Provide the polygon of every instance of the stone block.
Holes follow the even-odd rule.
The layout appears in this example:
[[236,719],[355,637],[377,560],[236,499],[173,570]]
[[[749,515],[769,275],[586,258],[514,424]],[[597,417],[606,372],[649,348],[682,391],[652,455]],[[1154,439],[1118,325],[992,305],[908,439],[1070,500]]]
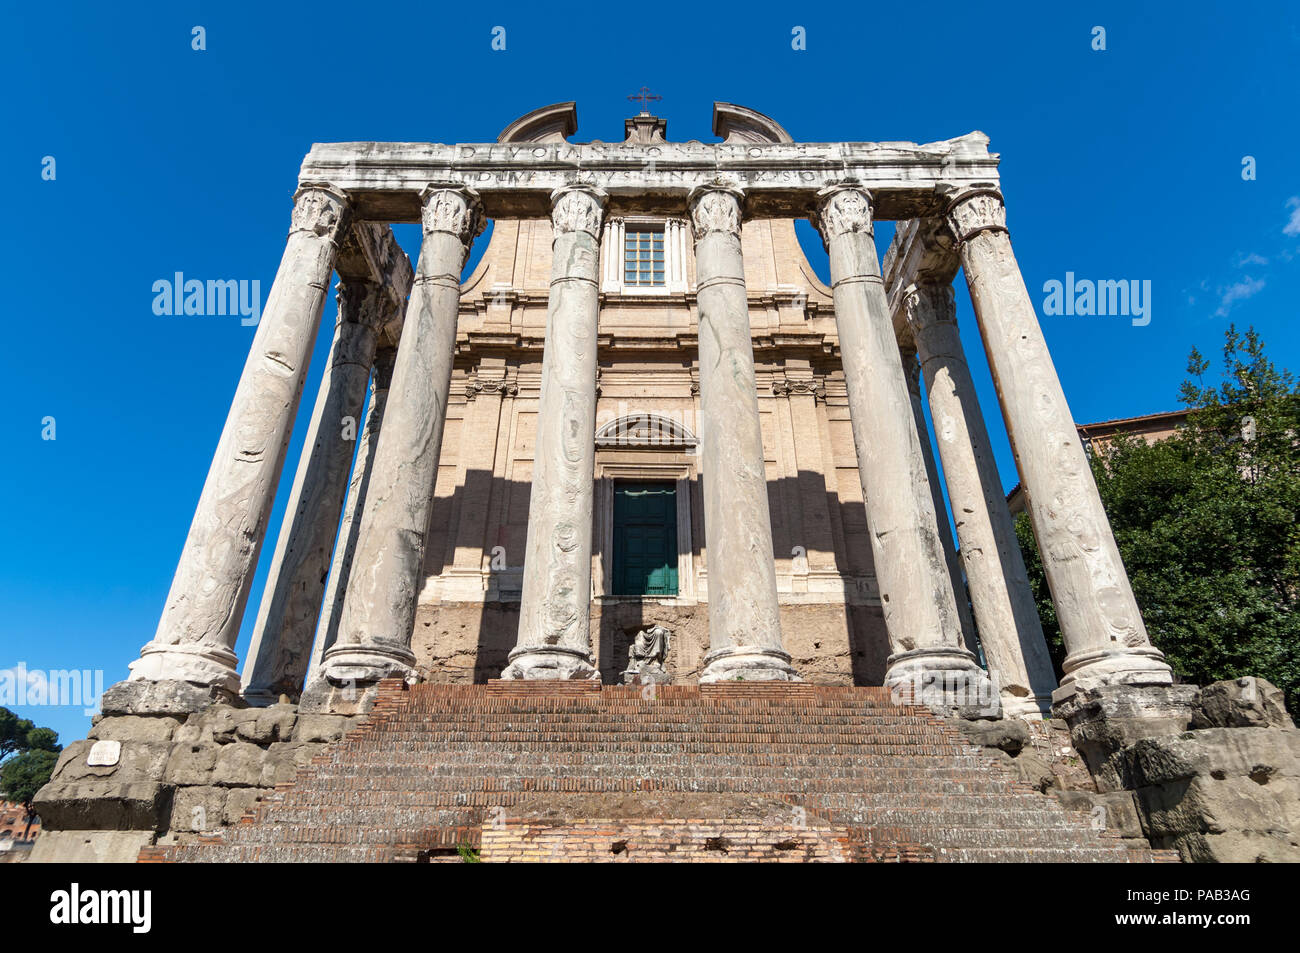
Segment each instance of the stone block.
[[1192,723],[1194,728],[1225,727],[1261,727],[1294,728],[1294,723],[1286,710],[1284,693],[1265,679],[1247,676],[1233,680],[1215,682],[1202,688]]
[[1020,753],[1030,739],[1030,729],[1021,719],[1004,717],[997,719],[970,720],[963,718],[954,718],[946,719],[947,723],[961,731],[971,743],[979,746],[999,749],[1014,756]]
[[86,778],[72,782],[52,780],[38,791],[34,803],[43,825],[42,838],[54,830],[161,830],[165,825],[172,798],[172,786],[155,781],[139,781],[123,782],[111,779]]
[[149,716],[121,715],[104,717],[98,719],[88,734],[89,739],[110,739],[125,742],[166,742],[172,740],[174,734],[183,721],[177,716]]
[[238,824],[244,815],[253,809],[263,800],[275,791],[271,788],[230,788],[227,796],[224,822],[228,825]]
[[1218,779],[1237,778],[1256,778],[1261,784],[1274,777],[1300,777],[1300,760],[1297,756],[1296,742],[1300,732],[1266,728],[1216,728],[1187,732],[1175,737],[1144,739],[1124,750],[1112,761],[1119,783],[1130,789],[1176,782],[1204,775]]
[[219,689],[205,687],[182,681],[153,681],[140,679],[120,681],[106,689],[101,698],[101,713],[105,716],[128,715],[183,715],[205,709],[215,702],[230,699],[229,694]]
[[313,757],[323,749],[324,745],[319,743],[294,742],[273,743],[266,751],[260,782],[262,786],[271,787],[277,784],[294,781],[298,769],[307,765]]
[[215,830],[225,823],[227,804],[230,789],[216,786],[196,786],[177,789],[174,797],[169,830],[173,832],[198,832]]
[[155,836],[152,832],[131,830],[52,830],[46,829],[37,839],[28,862],[75,864],[98,863],[134,863],[141,849],[152,844]]
[[[218,745],[211,743],[175,744],[172,748],[165,772],[165,778],[167,782],[180,785],[203,785],[211,783],[217,757]],[[185,725],[178,732],[185,731]]]
[[1269,784],[1258,783],[1247,777],[1230,777],[1220,780],[1206,775],[1162,785],[1140,788],[1136,793],[1143,810],[1147,834],[1152,837],[1175,837],[1191,833],[1226,834],[1236,832],[1287,833],[1300,815],[1300,785],[1288,779]]
[[158,780],[163,780],[171,745],[166,743],[122,742],[115,764],[88,764],[92,749],[105,743],[90,738],[69,744],[61,753],[50,780],[65,784],[94,779],[111,779],[119,783]]
[[1186,731],[1191,724],[1199,688],[1191,685],[1112,685],[1074,691],[1057,701],[1053,708],[1054,714],[1068,723],[1074,748],[1084,759],[1099,785],[1115,787],[1113,772],[1107,772],[1108,761],[1114,753],[1142,739],[1174,736]]
[[303,714],[298,717],[291,740],[302,742],[332,742],[341,739],[356,720],[346,715],[318,714]]
[[212,773],[212,784],[230,787],[257,786],[262,784],[261,780],[267,752],[257,745],[246,742],[235,742],[221,746],[217,749],[216,760]]
[[1108,831],[1119,835],[1128,840],[1141,840],[1140,846],[1148,846],[1133,793],[1126,791],[1113,792],[1063,791],[1052,792],[1066,810],[1089,815],[1095,829]]
[[278,704],[256,710],[256,718],[241,720],[235,731],[240,739],[260,744],[269,744],[275,742],[286,742],[291,740],[297,717],[296,706],[285,704]]
[[1178,850],[1184,863],[1300,863],[1300,843],[1294,834],[1249,832],[1235,832],[1230,834],[1196,833],[1186,834],[1169,840],[1167,845]]

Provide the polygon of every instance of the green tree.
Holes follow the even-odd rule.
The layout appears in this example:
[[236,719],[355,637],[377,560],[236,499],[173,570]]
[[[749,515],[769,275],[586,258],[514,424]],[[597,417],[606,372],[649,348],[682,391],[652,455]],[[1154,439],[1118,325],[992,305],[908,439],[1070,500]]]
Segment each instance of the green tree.
[[49,728],[37,727],[29,720],[19,718],[8,709],[0,707],[0,798],[22,804],[29,824],[35,818],[32,803],[38,790],[49,780],[61,750],[56,732]]
[[[1199,684],[1246,675],[1261,675],[1284,690],[1293,711],[1300,697],[1300,548],[1300,391],[1293,376],[1269,362],[1262,341],[1253,328],[1241,336],[1231,327],[1226,332],[1221,380],[1207,384],[1210,363],[1193,348],[1180,398],[1190,412],[1185,426],[1169,439],[1150,445],[1137,438],[1119,439],[1092,458],[1092,469],[1152,641],[1185,680]],[[1019,516],[1016,528],[1054,658],[1063,657],[1059,627],[1027,516]]]

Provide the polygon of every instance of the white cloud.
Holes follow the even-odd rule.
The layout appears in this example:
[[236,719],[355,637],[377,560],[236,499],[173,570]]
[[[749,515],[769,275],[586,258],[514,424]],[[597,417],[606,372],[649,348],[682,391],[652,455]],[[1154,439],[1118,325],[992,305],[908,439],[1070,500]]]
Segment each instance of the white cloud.
[[1215,313],[1215,317],[1226,317],[1235,304],[1248,299],[1252,297],[1265,287],[1265,281],[1261,279],[1254,279],[1247,276],[1241,280],[1221,290],[1219,306]]
[[1268,259],[1256,253],[1252,252],[1251,253],[1241,254],[1238,255],[1237,266],[1240,267],[1247,265],[1251,265],[1266,266],[1268,263]]
[[1287,207],[1292,209],[1289,220],[1283,228],[1283,234],[1290,236],[1300,236],[1300,197],[1291,197],[1287,203]]

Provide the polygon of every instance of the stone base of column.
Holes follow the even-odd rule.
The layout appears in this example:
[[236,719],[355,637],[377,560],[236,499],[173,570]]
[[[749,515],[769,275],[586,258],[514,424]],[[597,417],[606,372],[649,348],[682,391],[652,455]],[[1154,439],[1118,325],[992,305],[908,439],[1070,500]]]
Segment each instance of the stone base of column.
[[741,646],[711,651],[705,657],[705,667],[698,681],[703,684],[725,681],[798,681],[802,680],[791,664],[791,656],[784,651]]
[[499,677],[503,680],[599,680],[600,676],[589,653],[580,650],[554,646],[522,647],[514,649],[508,656],[509,664]]
[[1126,786],[1122,769],[1111,761],[1114,754],[1142,739],[1177,736],[1191,727],[1200,690],[1196,685],[1158,685],[1111,684],[1092,688],[1065,686],[1053,695],[1058,698],[1052,712],[1069,725],[1073,746],[1083,757],[1095,779],[1103,786],[1099,790],[1115,790]]
[[414,654],[405,645],[385,645],[369,642],[364,644],[336,645],[325,652],[319,673],[309,681],[299,701],[299,711],[304,713],[365,714],[373,706],[378,690],[378,681],[387,678],[417,679]]
[[279,703],[283,697],[292,702],[293,698],[287,694],[275,693],[267,689],[249,689],[242,694],[243,701],[250,707],[267,707]]
[[968,719],[997,719],[1003,714],[1001,701],[997,689],[971,653],[964,648],[926,647],[889,656],[885,682],[899,704],[922,704]]
[[228,648],[200,643],[176,644],[150,642],[141,649],[141,657],[129,664],[130,673],[129,680],[142,680],[156,682],[173,681],[208,687],[232,694],[238,694],[241,686],[237,671],[238,657]]
[[1041,720],[1051,717],[1052,699],[1050,695],[1038,695],[1024,696],[1010,694],[1004,691],[1001,695],[1002,708],[1004,717],[1013,717],[1025,720]]
[[108,687],[100,699],[100,713],[104,716],[136,715],[147,716],[184,715],[204,710],[213,704],[222,703],[240,706],[239,696],[229,690],[172,679],[151,680],[133,677]]
[[1057,703],[1071,696],[1078,690],[1087,690],[1116,685],[1145,686],[1164,686],[1173,684],[1172,672],[1162,652],[1152,646],[1147,645],[1114,651],[1098,650],[1072,654],[1066,657],[1062,666],[1063,674],[1060,687],[1052,693],[1052,702]]

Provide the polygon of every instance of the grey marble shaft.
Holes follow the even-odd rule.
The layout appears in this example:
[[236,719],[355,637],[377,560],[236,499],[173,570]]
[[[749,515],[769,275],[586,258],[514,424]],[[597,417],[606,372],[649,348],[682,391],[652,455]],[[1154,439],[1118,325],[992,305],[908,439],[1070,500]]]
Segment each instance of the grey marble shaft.
[[365,507],[371,471],[396,357],[396,348],[384,347],[377,350],[374,359],[370,401],[365,427],[360,437],[344,510],[329,572],[329,578],[315,635],[306,680],[309,684],[319,671],[324,652],[335,643],[360,527],[360,515]]
[[990,671],[996,676],[1006,713],[1029,718],[1047,712],[1056,680],[1027,574],[999,479],[988,434],[958,332],[951,282],[919,281],[905,295],[906,312],[919,355],[936,436],[976,621]]
[[1067,649],[1062,685],[1053,697],[1072,693],[1075,688],[1107,684],[1170,684],[1172,675],[1160,652],[1151,645],[1039,323],[1011,247],[1001,194],[993,190],[977,189],[954,196],[947,218],[958,242],[961,260],[1027,497],[1028,508]]
[[746,680],[794,680],[798,677],[782,644],[766,476],[740,236],[742,194],[732,188],[708,186],[695,190],[689,199],[696,251],[703,491],[707,556],[710,649],[701,682],[742,678]]
[[971,653],[965,648],[952,583],[939,532],[937,515],[875,249],[870,194],[856,186],[838,186],[819,192],[817,223],[829,252],[834,303],[855,444],[882,607],[892,650],[885,683],[900,686],[937,673],[962,673],[971,683],[987,684]]
[[330,355],[317,397],[256,620],[243,680],[244,698],[254,704],[273,704],[282,693],[296,699],[302,690],[347,486],[379,331],[390,318],[393,305],[384,286],[352,280],[338,285],[338,315]]
[[394,369],[391,391],[378,441],[336,642],[323,657],[322,675],[333,684],[369,683],[386,676],[410,674],[415,660],[410,645],[446,415],[455,349],[461,274],[472,238],[482,230],[483,222],[478,196],[469,189],[431,186],[423,193],[423,242]]
[[232,692],[239,691],[235,646],[317,333],[339,244],[350,218],[347,196],[327,186],[305,186],[296,193],[291,227],[282,260],[264,309],[212,463],[209,470],[155,636],[131,665],[131,680],[184,681]]
[[553,255],[522,589],[518,638],[503,679],[599,678],[591,656],[590,619],[596,401],[599,254],[605,192],[579,186],[558,191],[552,198]]

